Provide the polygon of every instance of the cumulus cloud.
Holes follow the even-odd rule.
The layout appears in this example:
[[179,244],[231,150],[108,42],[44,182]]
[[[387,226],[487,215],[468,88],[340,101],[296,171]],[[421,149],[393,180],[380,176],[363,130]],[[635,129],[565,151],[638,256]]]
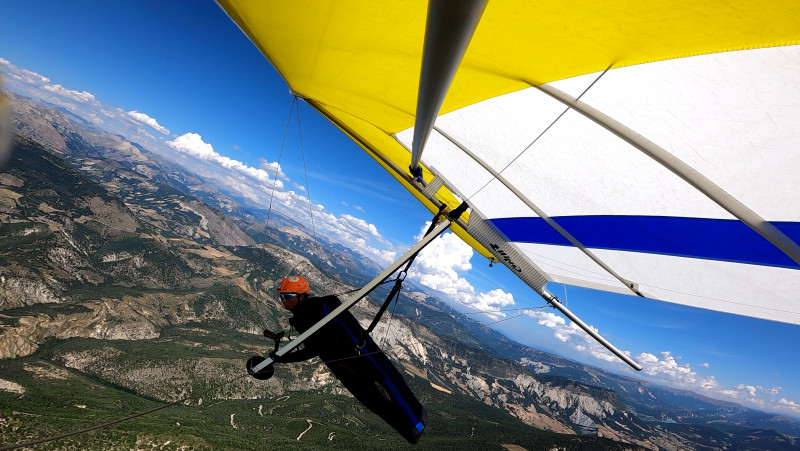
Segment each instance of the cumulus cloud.
[[736,386],[736,390],[744,391],[753,397],[756,395],[757,388],[755,386],[749,385],[740,384]]
[[59,84],[50,84],[42,86],[47,90],[62,97],[76,102],[85,103],[91,103],[96,102],[94,95],[86,91],[77,91],[68,89]]
[[126,114],[135,121],[148,126],[166,135],[169,135],[169,130],[159,124],[155,119],[151,117],[146,114],[135,111],[131,111]]
[[756,385],[738,384],[735,388],[739,391],[747,394],[751,397],[756,397],[758,393],[762,393],[766,395],[777,395],[781,391],[782,387],[775,387],[767,388],[760,386]]
[[[473,285],[464,278],[463,274],[472,268],[470,261],[474,253],[473,249],[465,243],[456,235],[450,232],[445,232],[420,252],[409,274],[410,278],[427,287],[445,294],[451,299],[474,310],[485,313],[489,318],[495,319],[507,316],[500,309],[516,304],[512,294],[499,289],[493,289],[487,292],[478,292]],[[431,223],[426,223],[414,239],[420,240]]]
[[[166,143],[171,148],[179,152],[201,160],[209,161],[223,168],[233,171],[262,184],[270,184],[275,181],[266,170],[249,166],[241,162],[219,154],[214,150],[212,145],[203,141],[201,135],[194,133],[186,133]],[[283,188],[282,182],[277,181],[276,188]]]
[[50,83],[50,79],[34,72],[17,67],[4,58],[0,58],[0,62],[5,68],[5,75],[10,79],[20,81],[29,84],[43,85]]
[[[553,337],[562,342],[569,345],[579,352],[586,353],[602,361],[611,362],[619,361],[619,359],[612,354],[574,323],[568,322],[562,317],[550,311],[536,310],[525,310],[524,314],[536,320],[538,324],[548,328],[552,330]],[[590,326],[596,332],[600,332],[595,328]]]
[[170,147],[174,149],[200,159],[211,159],[215,157],[220,157],[220,155],[215,152],[210,144],[204,142],[199,134],[193,133],[186,133],[167,143]]
[[[285,174],[281,170],[280,165],[276,162],[270,162],[260,157],[260,164],[259,169],[261,169],[272,175],[276,178],[287,178]],[[233,146],[238,147],[239,146]]]
[[535,318],[540,325],[553,329],[557,328],[561,328],[566,326],[566,320],[562,317],[550,312],[528,310],[524,312],[529,316]]
[[[487,292],[482,292],[477,295],[471,305],[471,307],[479,311],[488,312],[496,311],[506,307],[514,305],[514,299],[512,294],[504,291],[501,289],[494,289]],[[505,313],[500,312],[496,313],[490,313],[487,315],[493,318],[504,317]]]
[[677,359],[668,351],[662,351],[658,356],[648,353],[642,353],[637,356],[641,362],[644,374],[663,376],[674,380],[683,381],[690,384],[697,383],[696,374],[688,363],[683,365],[679,364]]
[[796,414],[800,414],[800,404],[794,401],[789,400],[785,398],[782,398],[777,401],[777,405],[782,408]]
[[710,390],[714,389],[719,386],[718,385],[718,381],[717,383],[715,376],[709,376],[711,377],[704,378],[700,380],[699,387],[704,390]]
[[724,388],[712,387],[717,390],[711,390],[711,394],[723,399],[727,398],[734,401],[757,408],[796,415],[800,415],[800,405],[796,401],[790,400],[784,397],[778,398],[777,396],[783,387],[765,387],[758,385],[740,383],[732,388]]
[[708,363],[700,363],[698,366],[706,368],[709,368],[710,366],[710,364]]
[[387,264],[394,260],[397,253],[393,245],[380,234],[375,225],[356,217],[344,214],[337,216],[325,210],[324,206],[310,203],[307,197],[292,191],[275,191],[272,204],[274,209],[306,227],[305,232],[310,235],[323,236],[334,242],[341,244],[381,264]]
[[[381,264],[391,262],[396,254],[394,246],[379,233],[375,225],[351,215],[343,215],[337,216],[326,211],[323,205],[311,203],[305,195],[305,187],[290,181],[277,163],[270,163],[262,159],[259,168],[254,168],[220,154],[197,133],[187,133],[165,143],[172,149],[180,153],[228,170],[237,176],[227,175],[223,181],[224,186],[255,202],[265,205],[270,205],[276,211],[302,225],[307,235],[322,236],[351,248]],[[279,177],[287,181],[297,189],[284,191],[285,183]],[[219,175],[205,174],[207,176],[220,180]]]

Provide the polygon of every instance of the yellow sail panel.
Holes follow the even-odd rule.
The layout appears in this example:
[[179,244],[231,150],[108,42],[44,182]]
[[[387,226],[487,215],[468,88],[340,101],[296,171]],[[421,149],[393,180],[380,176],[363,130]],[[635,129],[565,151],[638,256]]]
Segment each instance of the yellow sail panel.
[[[443,106],[443,113],[533,84],[539,84],[614,67],[699,54],[759,47],[795,44],[800,38],[800,3],[789,1],[738,1],[672,2],[618,1],[614,2],[510,1],[490,1]],[[390,135],[413,125],[427,7],[424,1],[300,1],[218,0],[223,7],[267,57],[297,94],[363,118]]]

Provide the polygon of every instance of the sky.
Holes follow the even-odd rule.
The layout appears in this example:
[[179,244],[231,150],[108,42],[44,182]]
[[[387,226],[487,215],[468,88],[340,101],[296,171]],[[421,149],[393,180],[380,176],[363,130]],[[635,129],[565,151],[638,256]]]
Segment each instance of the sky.
[[[387,264],[413,244],[432,215],[342,133],[300,100],[296,106],[286,84],[246,37],[213,1],[30,1],[2,1],[0,23],[0,67],[5,89],[60,105],[99,125],[128,137],[228,186],[253,202],[273,207],[304,224],[311,232],[354,247],[377,262]],[[644,366],[643,372],[634,372],[552,309],[542,309],[546,303],[501,265],[488,266],[488,262],[451,233],[444,234],[415,262],[415,280],[448,295],[456,308],[467,313],[493,310],[493,314],[471,314],[519,342],[588,364],[746,406],[800,417],[800,372],[800,327],[561,285],[548,286],[576,314]]]

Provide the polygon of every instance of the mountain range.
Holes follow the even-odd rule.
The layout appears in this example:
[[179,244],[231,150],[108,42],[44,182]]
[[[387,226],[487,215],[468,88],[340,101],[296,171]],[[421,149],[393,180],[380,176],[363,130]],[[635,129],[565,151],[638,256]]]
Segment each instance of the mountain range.
[[[243,363],[249,355],[269,350],[261,330],[289,330],[288,317],[271,294],[277,281],[291,269],[304,273],[319,292],[343,294],[364,284],[382,268],[352,249],[311,235],[291,219],[272,212],[268,226],[263,222],[269,213],[174,162],[120,136],[107,133],[66,111],[6,92],[13,106],[14,153],[0,174],[0,359],[0,397],[3,418],[0,427],[5,445],[79,429],[164,402],[180,401],[180,415],[163,415],[144,423],[55,444],[53,448],[238,448],[246,446],[311,447],[319,446],[381,448],[406,446],[355,402],[319,361],[278,368],[275,378],[263,383],[245,376]],[[792,419],[615,374],[520,344],[460,313],[437,295],[409,282],[392,312],[372,334],[400,369],[431,412],[431,426],[418,446],[424,448],[481,448],[652,449],[797,449],[800,423]],[[369,323],[389,289],[383,286],[352,310],[364,325]],[[52,414],[62,419],[61,430],[49,419]]]

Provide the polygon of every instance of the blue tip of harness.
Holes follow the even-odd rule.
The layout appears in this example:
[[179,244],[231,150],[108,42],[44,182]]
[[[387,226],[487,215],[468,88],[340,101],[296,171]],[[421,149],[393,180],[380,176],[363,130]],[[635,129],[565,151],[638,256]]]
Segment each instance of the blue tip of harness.
[[423,431],[425,426],[420,422],[419,421],[416,425],[416,429],[420,432],[422,432]]

